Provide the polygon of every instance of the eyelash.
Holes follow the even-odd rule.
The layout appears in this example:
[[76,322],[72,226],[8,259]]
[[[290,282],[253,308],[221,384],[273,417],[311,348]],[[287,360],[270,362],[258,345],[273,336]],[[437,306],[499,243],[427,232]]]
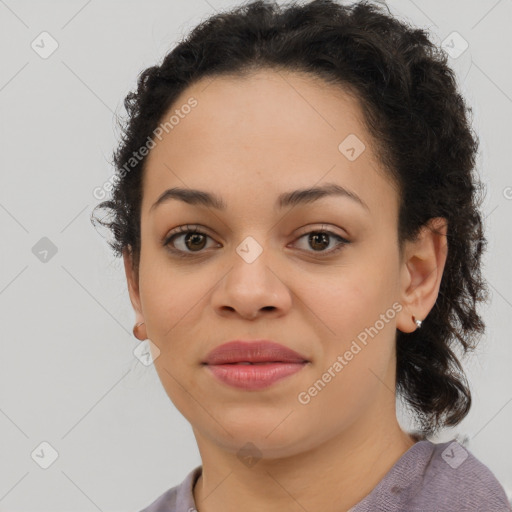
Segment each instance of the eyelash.
[[[211,238],[208,234],[200,231],[197,226],[192,227],[188,225],[185,225],[175,229],[172,233],[165,237],[163,244],[172,254],[178,257],[185,258],[197,256],[200,256],[203,251],[195,252],[188,252],[173,248],[170,244],[176,238],[184,234],[193,233],[197,233]],[[315,229],[299,235],[299,239],[312,233],[319,233],[326,234],[338,239],[339,243],[335,248],[328,251],[320,251],[316,253],[322,257],[331,256],[341,250],[347,245],[351,243],[351,242],[331,231],[323,229]]]

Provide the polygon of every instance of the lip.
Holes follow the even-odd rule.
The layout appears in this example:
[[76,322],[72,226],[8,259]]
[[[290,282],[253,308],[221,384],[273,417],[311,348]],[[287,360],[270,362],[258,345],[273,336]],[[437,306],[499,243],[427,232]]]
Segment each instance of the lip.
[[302,355],[280,344],[266,340],[243,341],[236,340],[222,345],[213,349],[202,363],[216,378],[231,386],[247,390],[257,390],[265,388],[282,379],[298,372],[310,362]]
[[307,358],[289,348],[275,342],[267,340],[261,340],[247,341],[235,340],[219,346],[212,350],[207,356],[203,363],[209,365],[249,362],[256,363],[268,362],[297,363],[308,362]]

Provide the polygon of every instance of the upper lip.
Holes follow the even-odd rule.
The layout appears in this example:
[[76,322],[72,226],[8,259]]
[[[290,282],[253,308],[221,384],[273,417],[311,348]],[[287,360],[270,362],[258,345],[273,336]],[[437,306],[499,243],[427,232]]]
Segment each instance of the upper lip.
[[249,341],[235,340],[216,347],[208,355],[202,364],[213,365],[246,362],[275,362],[298,363],[309,362],[304,356],[278,343],[266,340],[259,340]]

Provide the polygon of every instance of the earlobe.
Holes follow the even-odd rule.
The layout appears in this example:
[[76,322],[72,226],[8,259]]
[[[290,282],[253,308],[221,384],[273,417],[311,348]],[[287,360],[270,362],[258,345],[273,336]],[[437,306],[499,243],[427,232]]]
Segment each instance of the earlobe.
[[448,248],[447,239],[447,222],[445,218],[437,217],[430,220],[420,231],[417,240],[406,242],[400,285],[401,295],[400,303],[404,306],[397,318],[397,327],[400,331],[410,333],[418,327],[417,320],[425,320],[435,303],[437,299],[447,257]]
[[[148,338],[144,319],[141,306],[138,279],[138,272],[136,272],[134,268],[131,249],[126,247],[123,251],[123,257],[125,272],[130,300],[136,315],[136,322],[133,330],[133,334],[138,340],[142,341]],[[144,332],[142,334],[138,333],[140,329]]]

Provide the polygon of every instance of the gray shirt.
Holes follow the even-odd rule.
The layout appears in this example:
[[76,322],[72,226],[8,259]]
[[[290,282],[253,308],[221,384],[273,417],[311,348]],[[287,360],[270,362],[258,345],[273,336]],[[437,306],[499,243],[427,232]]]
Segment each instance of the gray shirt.
[[[415,443],[391,468],[370,493],[346,512],[512,512],[512,508],[503,488],[490,469],[476,458],[456,440],[436,444],[428,440],[423,440]],[[192,490],[202,470],[202,466],[198,466],[189,473],[182,483],[168,490],[141,512],[196,512],[196,508]]]

